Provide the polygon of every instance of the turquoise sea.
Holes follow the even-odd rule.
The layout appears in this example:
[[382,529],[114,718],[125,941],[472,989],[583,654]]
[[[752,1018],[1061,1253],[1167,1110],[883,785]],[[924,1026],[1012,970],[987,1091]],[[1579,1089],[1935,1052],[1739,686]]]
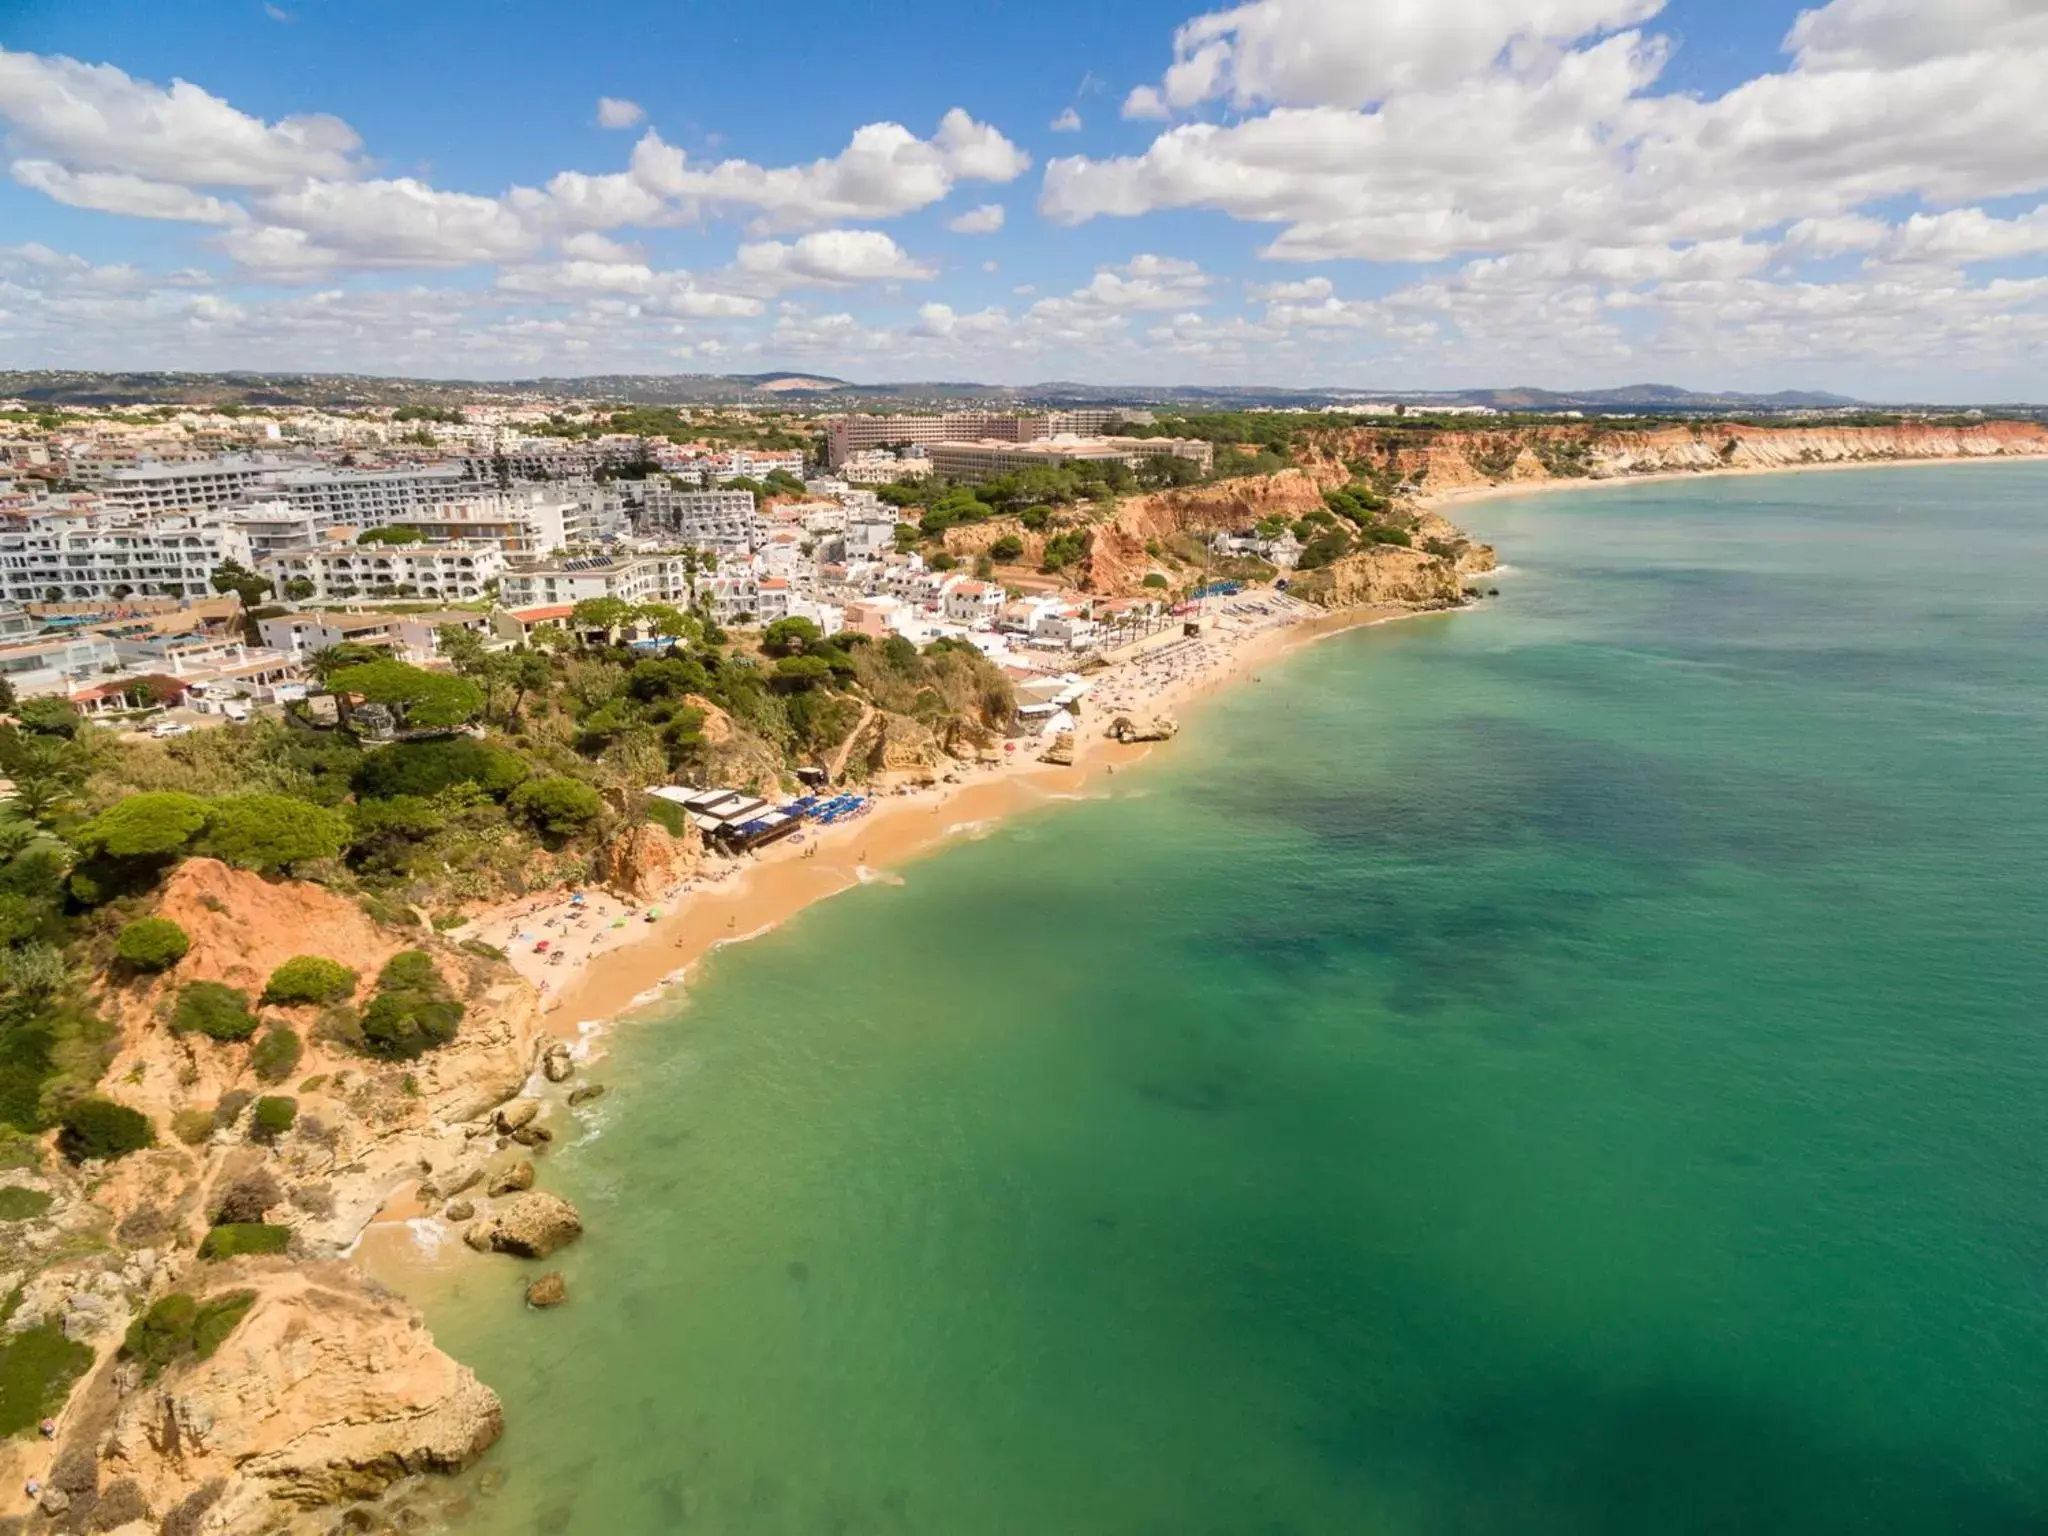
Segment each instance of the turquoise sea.
[[1463,512],[1512,567],[1483,609],[1334,637],[1205,707],[1179,743],[1093,800],[1047,806],[717,956],[684,999],[622,1027],[599,1074],[613,1090],[543,1169],[592,1226],[564,1263],[572,1301],[546,1316],[518,1307],[524,1270],[478,1265],[429,1311],[437,1336],[505,1395],[510,1431],[488,1463],[505,1481],[460,1524],[482,1532],[1111,1536],[2042,1532],[2048,1513],[2048,467],[1997,465],[1659,484],[1484,503]]

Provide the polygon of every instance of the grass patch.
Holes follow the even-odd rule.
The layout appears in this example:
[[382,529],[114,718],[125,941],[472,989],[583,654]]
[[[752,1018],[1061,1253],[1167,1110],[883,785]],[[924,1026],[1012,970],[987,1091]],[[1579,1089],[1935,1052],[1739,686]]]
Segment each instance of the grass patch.
[[0,1222],[18,1222],[37,1218],[45,1214],[53,1203],[53,1197],[47,1192],[26,1187],[13,1185],[0,1187]]
[[[42,1418],[60,1411],[74,1384],[93,1364],[94,1354],[90,1347],[66,1339],[58,1325],[46,1324],[12,1335],[0,1334],[0,1404],[0,1439],[33,1432]],[[0,1311],[0,1316],[11,1313],[18,1300],[18,1292]]]
[[281,1253],[287,1248],[291,1235],[290,1228],[258,1222],[226,1224],[212,1228],[200,1246],[199,1258],[211,1261],[221,1261],[244,1255],[264,1255]]

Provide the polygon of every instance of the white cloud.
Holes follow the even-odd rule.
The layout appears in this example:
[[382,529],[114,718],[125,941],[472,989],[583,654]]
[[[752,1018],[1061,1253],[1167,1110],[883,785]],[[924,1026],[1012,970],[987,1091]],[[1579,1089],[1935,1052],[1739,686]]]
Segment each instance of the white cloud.
[[222,225],[245,223],[249,215],[240,205],[186,188],[121,172],[101,171],[73,171],[50,161],[20,160],[11,165],[14,180],[69,206],[133,217]]
[[1010,182],[1029,168],[1031,158],[994,129],[955,109],[946,114],[932,140],[922,140],[898,123],[875,123],[859,128],[839,155],[802,166],[767,168],[736,158],[697,168],[681,148],[669,145],[650,131],[635,148],[630,175],[644,188],[661,197],[714,212],[753,212],[756,234],[787,232],[842,222],[878,220],[912,212],[942,200],[959,180]]
[[1002,204],[985,204],[963,213],[949,221],[947,228],[956,233],[972,235],[990,234],[1001,230],[1005,221],[1005,210]]
[[438,190],[411,178],[355,182],[309,181],[291,190],[269,194],[258,201],[260,210],[274,224],[297,232],[341,262],[367,268],[456,267],[489,263],[523,256],[537,244],[536,233],[500,199]]
[[1078,111],[1074,107],[1070,106],[1061,111],[1049,124],[1050,131],[1063,133],[1080,132],[1083,127],[1083,121]]
[[2048,118],[2034,102],[2048,69],[2048,21],[2039,0],[1840,0],[1803,16],[1788,39],[1792,64],[1711,98],[1657,91],[1671,47],[1634,27],[1656,15],[1660,0],[1476,0],[1459,6],[1314,0],[1255,0],[1182,27],[1167,76],[1132,95],[1139,116],[1221,100],[1251,114],[1236,122],[1189,122],[1162,132],[1142,154],[1105,160],[1068,156],[1047,166],[1041,208],[1059,223],[1196,207],[1279,228],[1265,253],[1277,259],[1415,261],[1571,245],[1659,245],[1738,238],[1780,224],[1852,215],[1881,200],[1915,197],[1940,205],[2048,189]]
[[635,246],[615,240],[594,231],[583,231],[567,237],[559,243],[563,255],[572,259],[616,263],[631,262],[639,259],[640,253]]
[[241,112],[196,85],[176,80],[168,89],[134,79],[116,67],[0,49],[0,117],[7,121],[9,142],[74,170],[111,171],[187,186],[282,188],[305,176],[343,178],[356,174],[360,140],[348,125],[329,115],[298,115],[271,124]]
[[1175,60],[1152,97],[1164,108],[1184,109],[1222,97],[1241,110],[1264,104],[1358,108],[1398,93],[1450,88],[1487,71],[1506,53],[1525,53],[1638,24],[1659,13],[1665,0],[1416,0],[1254,0],[1231,10],[1199,16],[1179,29],[1173,41]]
[[1165,120],[1171,116],[1171,112],[1159,91],[1152,86],[1138,86],[1127,95],[1119,114],[1127,121]]
[[930,280],[935,271],[915,261],[885,233],[869,230],[827,230],[804,235],[791,243],[772,241],[740,245],[732,271],[737,282],[757,291],[772,293],[795,287],[844,288],[884,282]]
[[600,97],[597,104],[596,120],[599,126],[606,129],[626,129],[637,125],[645,118],[645,112],[640,105],[630,100],[620,98]]

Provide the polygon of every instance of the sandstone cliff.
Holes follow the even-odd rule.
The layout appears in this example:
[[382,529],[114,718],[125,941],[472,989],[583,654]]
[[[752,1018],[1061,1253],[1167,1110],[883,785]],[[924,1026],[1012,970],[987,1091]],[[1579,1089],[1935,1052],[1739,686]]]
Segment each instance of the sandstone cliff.
[[1320,466],[1366,463],[1424,493],[1440,493],[1479,486],[1662,473],[1784,469],[1821,464],[2048,456],[2048,426],[2018,421],[1960,426],[1908,422],[1893,426],[1776,427],[1706,422],[1624,429],[1596,425],[1443,432],[1366,428],[1319,435],[1313,456]]
[[1423,550],[1380,544],[1339,559],[1323,569],[1299,575],[1290,587],[1293,594],[1326,607],[1384,607],[1437,608],[1455,606],[1464,600],[1457,560],[1435,556]]
[[705,855],[702,834],[694,823],[686,821],[680,837],[651,822],[638,823],[615,836],[603,851],[604,882],[613,889],[641,900],[652,900],[698,871]]
[[224,1484],[208,1513],[209,1530],[271,1530],[291,1521],[290,1511],[375,1495],[408,1474],[466,1468],[496,1440],[502,1428],[499,1400],[468,1371],[435,1348],[416,1309],[339,1263],[290,1264],[274,1259],[209,1266],[212,1289],[252,1288],[256,1302],[210,1360],[187,1359],[145,1384],[139,1365],[124,1361],[101,1371],[68,1416],[91,1429],[97,1487],[129,1480],[159,1518],[218,1479]]
[[[117,1052],[99,1091],[150,1115],[161,1143],[109,1166],[57,1167],[43,1177],[59,1198],[8,1285],[22,1287],[11,1328],[49,1321],[96,1351],[98,1368],[62,1413],[57,1441],[0,1445],[0,1479],[52,1475],[123,1486],[117,1505],[140,1492],[157,1516],[216,1482],[205,1529],[272,1529],[279,1509],[376,1491],[407,1472],[465,1465],[497,1435],[497,1399],[433,1345],[417,1314],[338,1261],[392,1195],[420,1180],[460,1187],[481,1177],[493,1147],[487,1114],[517,1094],[535,1067],[541,1040],[536,993],[504,965],[371,920],[356,904],[318,885],[267,881],[208,859],[191,859],[168,876],[157,907],[187,931],[192,948],[168,976],[104,984],[98,1006],[117,1031]],[[359,1004],[393,953],[422,946],[466,1009],[455,1041],[411,1063],[383,1064],[347,1048],[348,1009],[259,1008],[266,1025],[288,1025],[302,1038],[305,1055],[282,1082],[264,1083],[252,1073],[250,1046],[172,1032],[170,1017],[179,986],[220,980],[256,998],[273,968],[295,955],[325,955],[357,970]],[[234,1285],[256,1289],[257,1302],[213,1359],[176,1366],[149,1385],[117,1352],[129,1321],[167,1290],[212,1293]],[[290,1231],[288,1257],[206,1264],[193,1248],[224,1200],[261,1188],[261,1220]],[[268,1143],[252,1133],[250,1100],[261,1093],[294,1096],[299,1110],[292,1130]]]
[[1154,563],[1145,553],[1148,542],[1163,541],[1181,533],[1203,536],[1224,530],[1242,530],[1273,514],[1293,520],[1321,508],[1324,484],[1340,483],[1341,475],[1296,468],[1270,476],[1253,476],[1124,498],[1111,519],[1095,527],[1089,558],[1082,571],[1084,588],[1109,595],[1137,591]]

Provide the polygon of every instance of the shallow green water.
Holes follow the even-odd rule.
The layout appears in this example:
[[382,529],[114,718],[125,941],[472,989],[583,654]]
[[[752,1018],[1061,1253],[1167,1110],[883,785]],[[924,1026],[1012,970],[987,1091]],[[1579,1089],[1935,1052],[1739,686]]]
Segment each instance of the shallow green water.
[[1217,703],[1163,764],[1116,779],[1113,801],[1063,805],[1010,824],[719,957],[688,1000],[618,1034],[592,1139],[552,1154],[546,1174],[591,1220],[560,1314],[522,1315],[511,1268],[486,1269],[434,1309],[437,1334],[506,1396],[505,1491],[478,1505],[475,1529],[588,1533],[1324,1533],[2015,1532],[2048,1529],[2047,809],[2039,778],[2048,734],[2048,471],[1997,466],[1649,486],[1472,508],[1514,569],[1485,611],[1336,638]]

